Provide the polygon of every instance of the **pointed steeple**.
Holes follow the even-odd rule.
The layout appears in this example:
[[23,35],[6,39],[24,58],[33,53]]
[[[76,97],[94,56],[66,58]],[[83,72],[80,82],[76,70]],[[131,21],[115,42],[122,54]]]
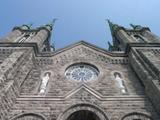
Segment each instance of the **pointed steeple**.
[[115,34],[118,29],[125,29],[121,26],[120,26],[117,24],[112,23],[109,19],[105,20],[108,22],[112,36],[113,40],[113,44],[112,46],[110,42],[108,42],[109,47],[109,51],[117,51],[119,49],[117,43],[117,39],[115,38]]
[[[44,26],[42,26],[51,32],[55,24],[55,22],[59,19],[56,18],[54,19],[50,22]],[[50,45],[50,50],[53,51],[55,51],[55,47],[54,42],[51,38],[49,44],[50,44],[49,47]]]
[[113,47],[110,42],[108,42],[109,47],[108,48],[109,52],[110,50],[111,52]]
[[107,20],[109,25],[112,35],[114,35],[117,28],[118,28],[122,27],[118,25],[113,23],[108,19]]
[[[52,21],[45,25],[50,31],[52,31],[53,27],[55,23],[58,19],[56,18],[52,20]],[[50,28],[48,28],[48,27],[49,27]]]
[[108,43],[109,47],[108,48],[109,51],[118,51],[119,50],[117,46],[114,44],[112,45],[109,41]]

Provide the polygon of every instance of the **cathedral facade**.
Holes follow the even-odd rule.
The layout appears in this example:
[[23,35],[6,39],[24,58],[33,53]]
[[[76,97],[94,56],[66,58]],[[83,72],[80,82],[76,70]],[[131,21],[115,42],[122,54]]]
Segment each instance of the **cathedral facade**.
[[109,43],[109,50],[103,49],[83,41],[70,45],[62,49],[56,50],[51,45],[50,40],[53,24],[48,24],[35,29],[28,25],[17,26],[5,37],[1,39],[0,44],[0,120],[160,120],[160,42],[160,38],[151,32],[149,28],[138,25],[131,25],[133,29],[128,29],[108,21],[113,39],[113,45]]

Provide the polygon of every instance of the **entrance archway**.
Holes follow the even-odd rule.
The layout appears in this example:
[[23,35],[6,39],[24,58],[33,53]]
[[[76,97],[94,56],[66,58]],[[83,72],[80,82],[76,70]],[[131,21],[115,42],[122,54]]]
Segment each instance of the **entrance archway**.
[[100,120],[100,118],[94,113],[90,111],[86,110],[79,110],[81,111],[77,111],[71,114],[67,119],[68,120]]
[[58,116],[57,120],[108,120],[108,117],[107,117],[105,112],[97,106],[95,105],[83,103],[79,104],[77,104],[72,106],[68,108]]

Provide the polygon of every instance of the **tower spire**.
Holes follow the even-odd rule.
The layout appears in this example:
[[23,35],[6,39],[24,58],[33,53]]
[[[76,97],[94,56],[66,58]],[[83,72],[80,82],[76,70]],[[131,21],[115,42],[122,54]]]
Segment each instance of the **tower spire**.
[[[50,31],[52,31],[53,27],[54,27],[55,23],[58,19],[56,18],[54,19],[49,23],[45,26],[49,27],[48,26],[50,27]],[[50,44],[51,51],[55,51],[55,45],[53,39],[52,41],[51,39]]]
[[113,47],[109,41],[108,42],[108,47],[109,45],[108,50],[110,51],[114,50],[112,49]]
[[48,24],[52,26],[53,26],[58,19],[56,18],[55,18]]
[[45,25],[45,26],[49,26],[50,28],[50,30],[52,30],[56,21],[59,19],[56,18],[52,20],[52,21]]
[[109,26],[111,31],[112,37],[115,33],[115,30],[120,27],[118,24],[116,24],[112,23],[109,19],[105,20],[108,21]]
[[116,31],[120,28],[124,28],[122,27],[117,24],[112,23],[109,19],[106,19],[106,20],[108,23],[110,28],[111,34],[112,36],[113,44],[112,46],[110,42],[108,42],[109,47],[109,51],[119,50],[118,49],[118,43],[116,37],[115,39],[116,34],[115,36]]

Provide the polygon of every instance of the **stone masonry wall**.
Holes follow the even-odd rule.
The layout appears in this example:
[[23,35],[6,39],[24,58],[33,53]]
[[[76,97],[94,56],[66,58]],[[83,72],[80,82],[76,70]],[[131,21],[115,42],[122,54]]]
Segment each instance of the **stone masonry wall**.
[[5,120],[9,113],[19,94],[19,88],[22,82],[22,80],[24,80],[26,76],[32,67],[32,56],[31,50],[27,50],[27,51],[23,49],[19,50],[17,49],[16,51],[13,47],[14,51],[13,49],[14,52],[0,64],[1,70],[1,80],[0,87],[0,118],[1,120]]
[[[145,92],[151,100],[158,112],[160,113],[160,103],[159,105],[160,97],[159,98],[160,94],[159,75],[159,52],[155,48],[155,50],[147,48],[140,48],[138,49],[134,49],[130,54],[130,61],[131,65],[137,74],[144,85],[145,87]],[[156,52],[156,56],[155,54]]]
[[[62,117],[66,116],[78,109],[89,110],[93,107],[96,109],[92,110],[96,113],[99,109],[107,116],[107,120],[121,120],[122,117],[130,113],[142,113],[146,115],[150,116],[155,120],[159,120],[159,117],[152,104],[145,94],[144,91],[144,86],[140,82],[136,75],[132,70],[130,66],[126,63],[127,62],[123,63],[117,61],[123,61],[127,58],[119,57],[114,57],[114,58],[84,46],[78,46],[74,48],[75,49],[79,49],[79,51],[72,51],[73,49],[63,52],[51,57],[38,57],[34,60],[39,62],[32,69],[22,83],[20,90],[20,95],[17,99],[8,118],[15,118],[16,116],[30,114],[32,113],[43,116],[47,120],[58,120]],[[99,78],[96,80],[90,81],[85,83],[68,80],[65,78],[64,74],[67,67],[75,63],[86,63],[95,65],[99,69],[100,73]],[[115,72],[120,72],[123,76],[125,85],[127,89],[127,94],[122,94],[119,89],[115,85],[113,74]],[[39,88],[41,84],[42,78],[45,72],[51,72],[51,76],[48,83],[46,91],[43,95],[39,94]],[[93,106],[90,108],[86,107],[82,108],[82,104]],[[70,113],[66,113],[69,108],[71,109]],[[72,106],[74,106],[77,105],[75,109],[72,110]],[[112,59],[117,62],[112,63]],[[79,52],[76,54],[73,52]],[[100,55],[100,58],[96,57]],[[83,47],[83,49],[80,48]]]

